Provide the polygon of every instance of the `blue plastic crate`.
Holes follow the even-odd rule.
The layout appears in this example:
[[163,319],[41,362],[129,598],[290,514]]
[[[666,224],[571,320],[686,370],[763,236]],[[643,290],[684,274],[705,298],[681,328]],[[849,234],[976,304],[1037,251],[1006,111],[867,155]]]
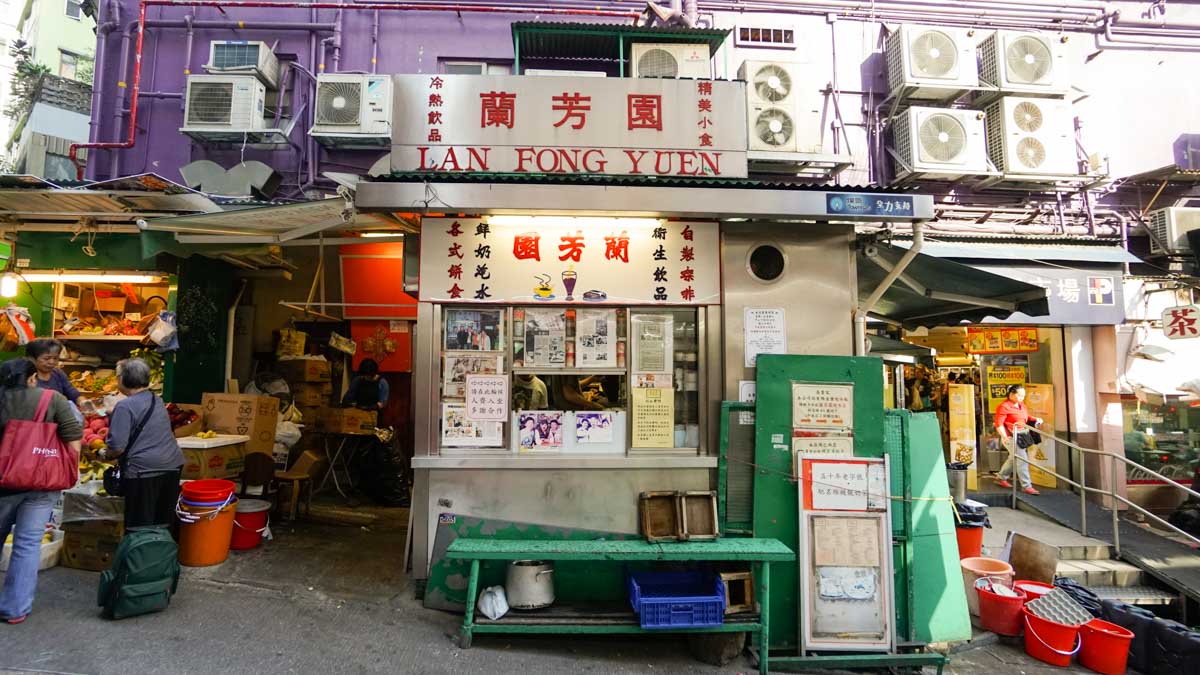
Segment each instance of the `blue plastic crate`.
[[709,572],[688,571],[684,572],[636,572],[629,575],[628,586],[631,605],[639,617],[641,627],[646,629],[663,628],[681,628],[723,625],[726,590],[721,577]]

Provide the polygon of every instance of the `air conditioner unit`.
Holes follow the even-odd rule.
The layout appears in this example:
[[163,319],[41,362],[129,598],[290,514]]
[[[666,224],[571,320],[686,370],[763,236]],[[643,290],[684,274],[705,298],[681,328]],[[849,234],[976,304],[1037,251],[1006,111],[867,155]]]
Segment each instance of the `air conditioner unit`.
[[[1148,215],[1148,226],[1153,235],[1150,245],[1150,253],[1154,255],[1175,254],[1187,254],[1191,251],[1187,236],[1189,232],[1200,230],[1200,208],[1170,207],[1151,211]],[[1166,245],[1165,250],[1159,241]]]
[[632,77],[679,78],[711,78],[710,52],[707,44],[679,43],[634,43],[631,48]]
[[974,43],[965,30],[939,27],[904,25],[887,37],[885,49],[889,89],[893,96],[903,93],[908,99],[942,100],[956,93],[979,86],[979,77]]
[[190,75],[187,79],[185,106],[185,125],[180,131],[201,140],[236,141],[244,134],[264,129],[266,125],[264,118],[266,90],[262,82],[250,75]]
[[263,41],[243,41],[219,40],[210,42],[210,54],[208,63],[204,67],[206,72],[214,74],[251,74],[258,78],[268,89],[278,89],[280,69],[278,60],[269,46]]
[[1066,54],[1062,44],[1055,36],[1049,34],[1011,31],[996,31],[979,45],[979,76],[982,83],[998,87],[1001,93],[1017,93],[1025,95],[1063,96],[1070,89],[1066,77]]
[[1005,96],[988,106],[986,119],[989,156],[996,168],[1005,174],[1020,175],[1076,175],[1080,174],[1077,156],[1073,117],[1068,103],[1062,100]]
[[739,67],[738,79],[746,81],[749,149],[755,151],[818,153],[822,150],[820,85],[802,75],[802,69],[796,64],[779,62],[747,60]]
[[324,74],[318,76],[314,126],[310,129],[312,136],[323,145],[344,148],[370,148],[385,147],[391,145],[392,89],[391,75]]
[[988,168],[983,114],[978,111],[921,107],[910,107],[895,117],[893,123],[893,149],[897,158],[896,179],[914,176],[930,179],[951,179],[973,174],[988,173]]

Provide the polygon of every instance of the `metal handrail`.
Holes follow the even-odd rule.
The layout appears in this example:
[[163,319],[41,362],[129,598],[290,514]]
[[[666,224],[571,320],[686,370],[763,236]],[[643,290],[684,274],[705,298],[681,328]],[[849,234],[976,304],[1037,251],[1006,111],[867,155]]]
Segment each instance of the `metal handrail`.
[[[1108,490],[1086,486],[1086,465],[1081,455],[1079,463],[1080,482],[1075,481],[1052,470],[1034,463],[1027,455],[1023,457],[1017,454],[1015,432],[1007,437],[1008,450],[1013,461],[1013,473],[1017,474],[1017,461],[1033,466],[1080,490],[1081,534],[1087,536],[1086,496],[1089,492],[1109,497],[1112,517],[1113,544],[1118,556],[1121,552],[1119,528],[1119,510],[1116,505],[1118,501],[1161,524],[1200,546],[1200,539],[1179,528],[1122,496],[1116,492],[1118,460],[1148,474],[1162,479],[1169,485],[1200,499],[1199,493],[1122,455],[1083,447],[1042,430],[1038,429],[1039,434],[1080,452],[1105,456],[1109,458],[1110,474],[1110,486]],[[1012,508],[1017,508],[1017,488],[1020,479],[1012,481]],[[1018,426],[1017,431],[1024,430],[1028,427]]]

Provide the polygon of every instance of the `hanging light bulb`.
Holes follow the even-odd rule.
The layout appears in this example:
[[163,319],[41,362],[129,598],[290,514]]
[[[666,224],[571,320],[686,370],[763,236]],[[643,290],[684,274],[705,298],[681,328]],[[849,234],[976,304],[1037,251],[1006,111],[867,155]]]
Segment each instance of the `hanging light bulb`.
[[18,278],[16,274],[12,272],[5,272],[0,278],[0,297],[8,298],[12,298],[16,296],[18,292]]

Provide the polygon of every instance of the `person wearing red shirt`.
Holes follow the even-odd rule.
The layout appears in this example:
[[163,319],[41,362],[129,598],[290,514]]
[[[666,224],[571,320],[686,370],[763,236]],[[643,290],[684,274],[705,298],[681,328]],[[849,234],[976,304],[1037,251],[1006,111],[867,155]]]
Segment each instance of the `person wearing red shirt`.
[[[1032,485],[1027,453],[1017,441],[1017,435],[1028,434],[1028,425],[1039,426],[1044,420],[1030,416],[1027,408],[1023,402],[1025,398],[1025,388],[1019,384],[1009,385],[1006,400],[999,405],[995,414],[994,425],[1002,441],[1003,446],[1010,451],[1010,455],[1001,468],[996,480],[997,485],[1006,488],[1013,487],[1008,478],[1012,477],[1015,462],[1016,472],[1024,492],[1031,495],[1040,494]],[[1013,454],[1023,461],[1014,461]]]

